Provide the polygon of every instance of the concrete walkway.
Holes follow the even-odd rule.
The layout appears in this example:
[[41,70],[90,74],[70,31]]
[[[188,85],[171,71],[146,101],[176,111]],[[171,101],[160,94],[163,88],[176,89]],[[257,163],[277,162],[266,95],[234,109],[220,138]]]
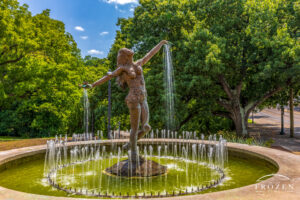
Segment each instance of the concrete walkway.
[[255,114],[254,115],[254,124],[249,124],[249,130],[250,134],[254,132],[259,134],[261,139],[265,141],[274,140],[272,147],[275,148],[284,150],[292,152],[300,155],[300,112],[295,110],[294,115],[294,123],[295,131],[294,138],[290,138],[290,130],[289,111],[285,109],[284,121],[285,135],[280,135],[281,125],[281,119],[280,110],[274,109],[265,109],[260,112]]

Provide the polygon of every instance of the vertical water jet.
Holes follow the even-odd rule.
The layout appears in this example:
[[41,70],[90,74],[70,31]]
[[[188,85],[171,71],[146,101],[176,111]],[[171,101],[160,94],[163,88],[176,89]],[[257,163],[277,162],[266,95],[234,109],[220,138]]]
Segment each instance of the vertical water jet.
[[86,89],[83,89],[83,96],[84,112],[84,130],[86,134],[86,138],[88,134],[89,124],[89,104],[88,93]]
[[173,130],[176,128],[175,119],[175,111],[174,107],[175,99],[174,92],[175,94],[174,83],[175,79],[174,78],[174,73],[172,60],[172,56],[170,46],[170,44],[165,44],[164,47],[164,79],[165,95],[166,115],[166,126],[167,130]]

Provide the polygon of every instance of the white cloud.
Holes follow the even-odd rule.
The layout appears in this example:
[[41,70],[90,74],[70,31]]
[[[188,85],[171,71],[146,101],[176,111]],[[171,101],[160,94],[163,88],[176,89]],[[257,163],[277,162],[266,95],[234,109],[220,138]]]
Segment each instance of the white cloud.
[[103,32],[102,33],[101,31],[100,36],[103,36],[109,34],[109,32],[105,31]]
[[84,31],[84,28],[80,26],[75,26],[74,29],[78,31]]
[[102,55],[105,53],[103,51],[99,51],[94,49],[92,49],[88,51],[88,54],[95,55]]
[[132,12],[134,12],[135,8],[137,5],[135,5],[131,4],[130,7],[129,11]]
[[138,4],[138,0],[104,0],[104,2],[106,2],[110,4],[114,3],[115,4],[125,5],[126,4]]
[[115,5],[115,9],[120,12],[123,13],[127,12],[126,11],[121,9],[119,9],[118,5]]
[[88,36],[80,36],[81,39],[86,40],[88,39]]

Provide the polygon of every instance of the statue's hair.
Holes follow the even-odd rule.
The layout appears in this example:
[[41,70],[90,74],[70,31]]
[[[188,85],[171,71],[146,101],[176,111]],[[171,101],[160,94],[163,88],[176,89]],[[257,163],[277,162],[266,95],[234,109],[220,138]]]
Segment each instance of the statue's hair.
[[129,86],[127,85],[123,76],[124,76],[124,73],[123,73],[117,77],[116,81],[118,85],[118,86],[124,90]]
[[[125,48],[123,48],[118,51],[117,62],[117,66],[120,67],[125,65],[131,61],[132,61],[133,52],[129,49]],[[120,88],[125,89],[128,87],[125,80],[124,76],[124,72],[118,76],[116,80]]]

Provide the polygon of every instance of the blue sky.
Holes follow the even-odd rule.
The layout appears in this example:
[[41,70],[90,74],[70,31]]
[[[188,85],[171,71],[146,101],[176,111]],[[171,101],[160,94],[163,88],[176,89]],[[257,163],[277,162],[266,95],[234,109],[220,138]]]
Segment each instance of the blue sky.
[[112,44],[113,44],[116,32],[119,28],[116,25],[118,17],[126,18],[132,16],[134,9],[138,4],[138,0],[19,0],[20,4],[25,4],[29,5],[29,9],[32,13],[34,15],[41,12],[46,9],[52,10],[50,16],[55,19],[65,22],[66,31],[72,34],[77,43],[83,57],[87,55],[90,55],[101,58],[106,57]]

